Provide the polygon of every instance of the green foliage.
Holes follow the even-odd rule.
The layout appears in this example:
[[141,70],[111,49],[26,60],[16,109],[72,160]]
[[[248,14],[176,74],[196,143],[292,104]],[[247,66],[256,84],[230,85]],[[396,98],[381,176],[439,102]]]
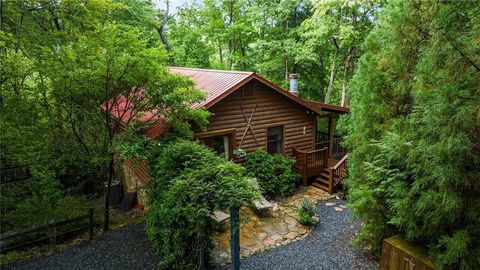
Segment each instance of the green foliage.
[[298,217],[298,221],[299,223],[304,225],[311,226],[315,225],[316,221],[313,217],[315,214],[315,205],[311,202],[309,200],[303,199],[300,206],[297,211]]
[[237,149],[234,149],[233,153],[236,158],[245,158],[247,154],[244,150],[240,148],[235,148]]
[[285,157],[279,154],[273,156],[269,154],[264,150],[258,150],[254,152],[247,154],[246,161],[244,165],[247,172],[251,177],[256,177],[263,194],[268,197],[273,197],[277,195],[282,196],[288,196],[293,194],[296,189],[297,174],[293,170],[293,165],[295,164],[295,160],[290,157]]
[[211,236],[215,226],[212,216],[213,211],[233,206],[250,205],[253,198],[257,196],[245,175],[244,169],[239,165],[221,159],[216,154],[206,147],[190,141],[176,141],[159,147],[159,157],[152,163],[152,182],[148,189],[147,233],[162,259],[161,267],[171,269],[192,269],[200,265],[201,258],[207,260],[209,251],[211,247]]
[[53,178],[53,173],[37,169],[32,171],[32,179],[21,182],[14,182],[6,184],[2,187],[2,203],[1,232],[16,231],[24,230],[39,226],[54,221],[76,217],[87,213],[88,208],[92,207],[92,203],[91,198],[80,196],[73,196],[63,191],[58,179]]
[[293,167],[297,161],[292,157],[287,157],[280,154],[273,155],[273,159],[275,166],[275,174],[277,178],[277,194],[284,196],[288,196],[293,195],[296,189],[296,180],[298,179],[298,175],[293,171]]
[[[305,98],[323,101],[332,69],[338,70],[333,81],[334,90],[331,99],[336,103],[340,102],[341,89],[347,88],[356,65],[356,61],[363,51],[361,45],[375,23],[377,14],[381,9],[383,1],[374,0],[362,1],[350,1],[338,0],[330,1],[308,0],[269,1],[257,0],[253,1],[239,0],[235,1],[213,0],[205,0],[202,5],[195,2],[180,9],[170,21],[167,36],[172,46],[171,54],[176,65],[218,69],[253,70],[282,86],[288,88],[288,73],[296,73],[300,75],[300,95]],[[335,53],[334,37],[336,38],[339,51]]]
[[[44,190],[55,182],[59,196],[103,192],[103,182],[111,175],[108,167],[112,164],[113,150],[119,150],[124,156],[135,153],[139,155],[146,141],[142,139],[134,145],[127,135],[116,140],[125,139],[125,144],[117,143],[117,148],[112,147],[114,135],[125,128],[143,132],[148,126],[140,124],[153,118],[162,119],[167,127],[180,137],[191,137],[190,124],[205,125],[209,114],[204,110],[192,110],[191,105],[202,100],[204,96],[187,77],[170,74],[167,69],[168,55],[158,39],[156,11],[150,1],[138,0],[102,0],[85,2],[52,0],[46,4],[35,1],[12,1],[2,5],[2,28],[0,32],[0,49],[2,53],[2,62],[0,74],[2,104],[0,118],[2,129],[0,136],[1,160],[13,165],[27,165],[34,171],[38,167],[49,176],[42,177],[37,173],[30,181],[35,184],[44,183],[45,178],[50,179]],[[22,200],[21,196],[31,196],[15,189],[21,193],[1,198],[2,210],[13,210],[17,199]],[[127,110],[122,110],[121,106],[107,106],[122,96],[129,100]],[[35,200],[52,205],[40,194],[35,194]],[[146,112],[153,112],[150,119]]]
[[479,5],[472,2],[428,2],[394,1],[387,6],[377,28],[367,37],[366,52],[360,60],[358,70],[353,80],[351,95],[351,113],[348,117],[349,127],[348,145],[350,149],[348,182],[350,203],[353,211],[363,222],[362,230],[356,240],[377,252],[380,248],[382,239],[400,232],[409,240],[425,245],[441,269],[480,269],[480,214],[480,162],[479,158],[480,110],[480,89],[478,57],[480,48],[477,41],[480,37]]
[[248,175],[252,177],[256,177],[259,184],[261,190],[264,195],[271,196],[275,195],[277,189],[276,182],[275,169],[275,165],[273,161],[273,157],[263,150],[257,150],[257,151],[247,154],[246,160],[244,165]]

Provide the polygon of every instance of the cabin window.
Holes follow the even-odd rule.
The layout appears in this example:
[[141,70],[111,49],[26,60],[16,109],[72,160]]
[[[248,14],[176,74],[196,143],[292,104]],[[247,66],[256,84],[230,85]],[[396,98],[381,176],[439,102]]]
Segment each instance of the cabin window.
[[209,137],[207,138],[201,139],[200,142],[209,147],[220,156],[223,158],[228,159],[229,157],[229,153],[230,149],[229,148],[230,144],[229,140],[229,136],[226,135],[224,136]]
[[274,126],[276,127],[271,127],[267,128],[267,152],[271,154],[282,153],[283,151],[283,126]]

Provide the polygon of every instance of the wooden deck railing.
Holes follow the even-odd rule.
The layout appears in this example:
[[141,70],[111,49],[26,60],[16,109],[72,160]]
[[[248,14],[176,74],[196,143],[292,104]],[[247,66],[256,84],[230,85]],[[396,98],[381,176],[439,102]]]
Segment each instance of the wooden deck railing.
[[348,154],[347,154],[332,167],[330,167],[330,174],[331,180],[333,183],[333,188],[337,186],[341,180],[347,176],[347,168]]
[[[343,137],[334,137],[333,142],[332,154],[335,156],[340,155],[342,155],[346,153],[346,149],[342,146],[344,139]],[[323,133],[319,137],[317,133],[317,139],[315,143],[315,149],[321,149],[329,146],[328,136],[326,139],[325,137]]]
[[303,184],[306,185],[307,179],[309,177],[317,175],[326,167],[328,166],[328,148],[327,147],[321,149],[310,151],[303,151],[293,148],[292,154],[293,154],[297,161],[294,167],[294,170],[301,174]]

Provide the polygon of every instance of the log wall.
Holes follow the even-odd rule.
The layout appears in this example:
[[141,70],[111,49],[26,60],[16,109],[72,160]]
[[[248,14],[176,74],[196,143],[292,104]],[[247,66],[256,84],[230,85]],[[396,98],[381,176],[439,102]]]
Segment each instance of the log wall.
[[[234,142],[235,148],[241,148],[247,152],[251,152],[257,149],[266,149],[266,132],[268,127],[283,125],[284,129],[284,154],[291,155],[293,146],[303,150],[314,150],[314,128],[315,118],[313,113],[304,107],[263,84],[254,80],[234,92],[209,108],[209,111],[214,114],[210,117],[206,132],[210,132],[235,128],[234,137]],[[247,126],[247,122],[242,113],[242,106],[248,119],[250,117],[256,105],[256,109],[251,124],[258,142],[258,145],[251,131],[248,131],[242,143],[241,142],[242,137]]]

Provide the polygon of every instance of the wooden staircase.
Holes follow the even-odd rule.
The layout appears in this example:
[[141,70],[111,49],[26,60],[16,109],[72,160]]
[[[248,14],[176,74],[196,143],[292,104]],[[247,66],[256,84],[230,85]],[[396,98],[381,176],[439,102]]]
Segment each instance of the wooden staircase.
[[315,180],[312,185],[313,186],[320,189],[333,194],[335,188],[339,185],[340,181],[347,176],[347,164],[348,154],[338,161],[333,159],[328,159],[329,166],[323,169]]
[[332,189],[330,179],[330,169],[326,168],[324,168],[322,172],[320,174],[315,180],[312,184],[312,186],[328,192],[331,193],[330,190]]

